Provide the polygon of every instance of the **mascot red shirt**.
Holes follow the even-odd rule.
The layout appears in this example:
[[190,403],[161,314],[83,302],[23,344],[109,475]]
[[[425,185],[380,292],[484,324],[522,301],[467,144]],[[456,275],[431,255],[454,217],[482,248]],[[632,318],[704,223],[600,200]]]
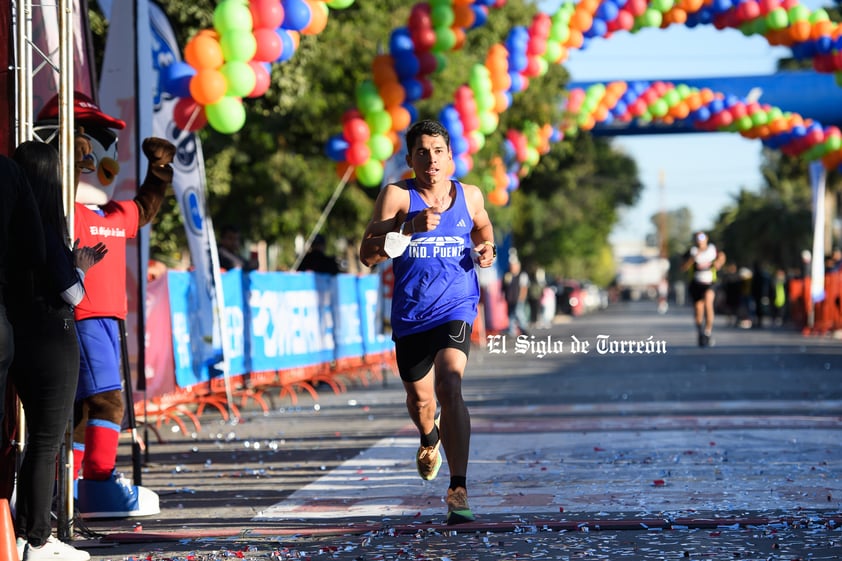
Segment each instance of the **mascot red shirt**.
[[[74,224],[75,235],[81,246],[103,242],[108,250],[105,258],[85,278],[85,296],[75,310],[81,357],[74,434],[74,474],[82,476],[77,482],[77,505],[82,516],[89,518],[141,516],[159,512],[158,496],[148,489],[134,485],[115,470],[119,437],[126,405],[122,390],[120,321],[127,316],[126,279],[126,240],[137,236],[139,229],[151,221],[158,211],[173,176],[171,164],[176,148],[164,139],[148,138],[143,141],[142,149],[149,162],[146,176],[132,200],[112,201],[119,171],[116,130],[124,129],[125,123],[106,114],[89,98],[78,92],[74,95],[74,117],[77,128],[77,185]],[[58,112],[57,98],[53,98],[39,114],[37,127],[42,130],[54,125]]]

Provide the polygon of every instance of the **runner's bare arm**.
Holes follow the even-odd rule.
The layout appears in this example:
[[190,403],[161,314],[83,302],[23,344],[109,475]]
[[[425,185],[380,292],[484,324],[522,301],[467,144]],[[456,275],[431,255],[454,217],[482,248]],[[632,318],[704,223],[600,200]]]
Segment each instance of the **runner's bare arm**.
[[384,249],[385,236],[389,232],[398,231],[408,212],[409,206],[409,193],[402,184],[390,184],[383,188],[376,200],[372,218],[367,227],[360,246],[360,260],[366,266],[371,267],[388,259]]
[[471,234],[471,238],[475,246],[475,251],[479,254],[478,263],[481,267],[488,267],[492,265],[496,257],[496,247],[494,244],[494,238],[493,227],[484,204],[484,198],[481,191],[477,186],[463,184],[466,199],[474,224]]

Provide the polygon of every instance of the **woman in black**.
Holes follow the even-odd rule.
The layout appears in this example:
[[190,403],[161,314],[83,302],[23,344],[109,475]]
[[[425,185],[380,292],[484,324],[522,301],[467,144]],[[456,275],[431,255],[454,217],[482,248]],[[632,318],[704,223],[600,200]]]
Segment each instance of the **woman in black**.
[[84,273],[104,256],[104,247],[70,248],[68,231],[62,200],[58,153],[52,146],[39,142],[23,142],[12,155],[26,175],[38,205],[45,236],[46,264],[39,268],[10,271],[8,312],[13,326],[16,352],[9,374],[24,407],[27,427],[27,438],[23,461],[19,472],[15,524],[22,561],[49,559],[87,561],[90,555],[52,537],[51,508],[55,480],[57,455],[72,413],[78,378],[79,350],[72,307],[84,297]]

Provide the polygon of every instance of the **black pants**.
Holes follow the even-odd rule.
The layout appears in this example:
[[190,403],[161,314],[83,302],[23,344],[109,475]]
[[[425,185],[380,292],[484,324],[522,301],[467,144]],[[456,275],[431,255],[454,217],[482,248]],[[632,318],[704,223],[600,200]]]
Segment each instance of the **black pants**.
[[57,456],[72,414],[79,371],[79,349],[72,309],[68,307],[57,309],[37,304],[35,309],[22,325],[15,321],[15,356],[9,373],[22,402],[26,419],[27,437],[23,460],[19,475],[17,496],[16,535],[24,537],[34,546],[42,545],[51,534],[51,509],[55,486]]

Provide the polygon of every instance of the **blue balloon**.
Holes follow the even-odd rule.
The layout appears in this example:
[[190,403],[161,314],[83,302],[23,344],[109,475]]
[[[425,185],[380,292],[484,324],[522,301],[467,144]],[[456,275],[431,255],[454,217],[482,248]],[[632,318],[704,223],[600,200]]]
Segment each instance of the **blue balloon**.
[[723,100],[718,98],[711,101],[709,105],[709,108],[712,114],[717,114],[724,110],[725,106]]
[[470,6],[474,14],[474,21],[470,29],[472,29],[483,26],[487,21],[488,15],[488,11],[482,7],[479,3],[475,3]]
[[601,19],[605,21],[612,21],[616,18],[619,11],[619,7],[614,2],[608,1],[604,1],[599,7],[596,12],[596,16]]
[[713,0],[711,8],[714,14],[719,14],[727,11],[731,9],[734,5],[731,0]]
[[393,30],[390,36],[389,45],[389,52],[394,55],[396,52],[407,51],[411,52],[414,51],[415,46],[408,28],[404,27],[400,27]]
[[284,18],[281,27],[285,29],[299,31],[303,29],[310,23],[311,15],[309,6],[302,0],[280,0],[284,10]]
[[196,74],[196,70],[186,62],[176,61],[165,67],[160,70],[161,90],[179,98],[186,98],[191,97],[189,86],[191,78]]
[[598,18],[594,18],[592,25],[584,34],[584,38],[588,38],[601,37],[607,34],[607,24],[605,20]]
[[513,93],[517,93],[523,90],[525,86],[525,82],[522,75],[518,72],[510,72],[509,73],[511,81],[510,91]]
[[688,13],[685,23],[685,27],[692,29],[698,26],[701,22],[701,18],[698,12],[694,13]]
[[616,102],[615,106],[611,109],[611,113],[616,117],[621,117],[627,112],[628,108],[627,104],[621,99]]
[[408,78],[414,78],[420,72],[420,62],[413,51],[398,51],[391,54],[394,60],[394,66],[397,74],[400,80]]
[[509,70],[515,72],[520,72],[527,68],[528,64],[528,57],[525,51],[521,52],[510,51],[508,59],[509,66]]
[[711,118],[711,110],[707,107],[703,106],[695,110],[690,115],[695,122],[704,122]]
[[509,139],[505,139],[502,143],[501,147],[503,152],[503,160],[506,165],[516,160],[516,152],[515,148],[513,144]]
[[329,138],[326,144],[325,152],[328,157],[337,162],[345,161],[346,157],[346,151],[350,145],[341,133],[339,133]]
[[405,100],[408,102],[413,102],[421,99],[423,92],[423,85],[416,78],[405,78],[407,79],[399,80],[405,92]]
[[284,62],[290,60],[294,54],[295,50],[295,46],[292,38],[286,30],[282,28],[277,28],[276,32],[281,40],[282,44],[282,53],[276,60],[276,62]]
[[462,128],[462,134],[456,134],[450,131],[451,149],[454,156],[457,156],[464,153],[467,153],[469,149],[469,144],[467,140],[464,136],[464,129],[460,123],[460,128]]
[[[468,166],[466,162],[461,158],[454,157],[453,160],[454,166],[454,170],[453,177],[460,178],[468,173]],[[454,152],[454,156],[456,155]]]
[[508,173],[507,176],[509,180],[509,185],[508,183],[507,190],[511,192],[518,189],[520,181],[519,177],[514,173]]

